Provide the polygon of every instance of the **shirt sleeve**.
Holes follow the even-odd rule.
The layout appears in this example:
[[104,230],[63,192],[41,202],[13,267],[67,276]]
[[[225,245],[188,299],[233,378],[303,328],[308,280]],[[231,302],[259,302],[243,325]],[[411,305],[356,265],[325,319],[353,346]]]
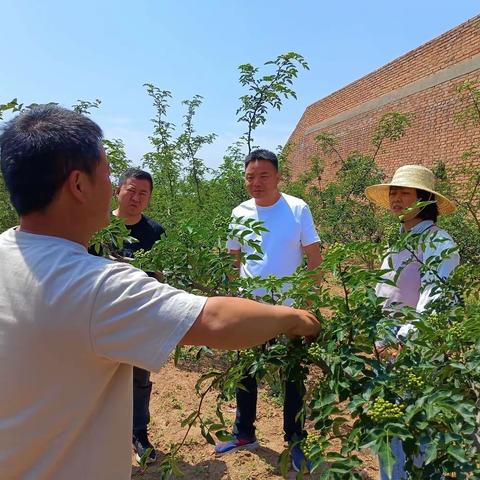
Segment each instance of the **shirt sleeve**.
[[[434,300],[438,297],[439,293],[433,293],[433,290],[439,285],[440,279],[446,279],[459,263],[460,259],[458,252],[453,252],[446,258],[442,260],[435,272],[429,270],[422,275],[421,280],[421,288],[419,300],[417,306],[417,312],[423,312],[428,303]],[[436,230],[433,235],[425,241],[425,249],[423,259],[423,263],[427,262],[429,258],[440,256],[445,250],[450,249],[456,246],[452,238],[445,232],[441,230]]]
[[166,233],[164,227],[160,224],[157,223],[157,225],[155,231],[156,236],[156,240],[160,240],[162,235],[166,235]]
[[118,362],[130,364],[152,371],[158,371],[171,352],[193,324],[201,312],[207,299],[178,290],[149,277],[142,271],[127,264],[113,263],[106,272],[97,290],[90,321],[90,334],[93,350],[99,355]]
[[309,207],[305,204],[302,210],[301,217],[301,243],[303,247],[310,245],[314,243],[320,242],[320,238],[316,230],[311,212]]

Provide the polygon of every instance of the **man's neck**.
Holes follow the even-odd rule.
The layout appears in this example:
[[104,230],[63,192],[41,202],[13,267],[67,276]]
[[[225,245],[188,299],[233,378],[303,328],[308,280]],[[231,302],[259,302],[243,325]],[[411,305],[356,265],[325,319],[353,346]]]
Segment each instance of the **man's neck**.
[[131,216],[128,215],[123,212],[121,212],[118,208],[112,212],[115,216],[123,219],[126,225],[134,225],[138,223],[142,219],[142,215],[141,213],[137,215]]
[[65,217],[63,221],[59,221],[41,213],[35,213],[33,214],[29,214],[20,218],[19,230],[29,233],[57,237],[62,238],[82,245],[87,248],[90,239],[94,232],[85,232],[83,228],[80,227],[80,222],[74,220],[74,219]]
[[274,205],[281,197],[281,196],[280,192],[276,192],[276,194],[271,197],[264,199],[254,199],[257,206],[266,207],[268,207]]

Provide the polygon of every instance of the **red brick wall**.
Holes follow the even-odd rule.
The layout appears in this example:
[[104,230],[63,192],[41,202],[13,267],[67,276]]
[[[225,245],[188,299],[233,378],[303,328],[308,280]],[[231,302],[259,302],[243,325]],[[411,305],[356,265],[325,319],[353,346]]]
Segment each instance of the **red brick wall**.
[[425,90],[410,94],[390,103],[356,115],[310,133],[307,131],[317,124],[382,96],[451,67],[480,55],[480,15],[403,56],[308,107],[288,140],[292,147],[288,158],[294,177],[307,169],[311,155],[318,154],[325,160],[324,182],[332,181],[337,170],[333,158],[324,157],[314,139],[322,131],[338,135],[340,155],[344,156],[354,150],[367,154],[375,152],[371,141],[374,130],[383,114],[394,111],[414,113],[412,125],[402,139],[396,142],[385,142],[383,150],[376,157],[377,162],[389,175],[401,164],[416,163],[432,166],[436,161],[442,160],[448,165],[459,164],[461,153],[474,144],[480,144],[480,128],[462,126],[455,122],[454,116],[464,108],[454,88],[465,80],[480,80],[480,68],[469,73],[447,80]]

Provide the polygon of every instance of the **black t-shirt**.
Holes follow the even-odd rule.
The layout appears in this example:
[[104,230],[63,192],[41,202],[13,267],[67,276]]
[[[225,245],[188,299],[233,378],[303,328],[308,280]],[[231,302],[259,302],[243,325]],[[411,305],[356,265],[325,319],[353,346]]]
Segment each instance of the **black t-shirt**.
[[164,228],[158,223],[152,219],[142,214],[141,220],[137,223],[133,225],[126,225],[130,232],[131,236],[138,240],[138,242],[130,243],[125,243],[122,249],[118,252],[121,256],[128,257],[132,257],[135,252],[141,249],[146,251],[150,250],[155,242],[160,239],[162,234],[166,234]]

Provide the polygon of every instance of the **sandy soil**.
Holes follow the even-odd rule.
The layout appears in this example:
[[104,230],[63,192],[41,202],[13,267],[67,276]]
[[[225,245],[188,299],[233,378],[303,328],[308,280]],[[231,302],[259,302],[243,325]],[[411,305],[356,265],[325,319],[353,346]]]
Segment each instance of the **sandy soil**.
[[[181,453],[180,467],[184,474],[183,478],[187,480],[240,480],[281,479],[278,468],[278,457],[285,447],[282,429],[282,408],[272,397],[268,387],[259,389],[259,397],[257,411],[258,418],[256,424],[260,448],[255,451],[239,451],[219,457],[213,453],[213,447],[206,442],[201,435],[199,428],[193,428]],[[169,449],[171,442],[179,442],[186,431],[180,425],[181,420],[197,408],[199,400],[194,387],[197,380],[201,374],[211,370],[217,359],[204,358],[199,362],[188,359],[181,362],[177,368],[170,360],[160,373],[152,375],[153,387],[151,402],[151,422],[149,428],[151,441],[157,449],[159,460]],[[153,480],[159,478],[157,464],[150,465],[145,472],[138,466],[132,455],[132,479]],[[376,460],[367,454],[363,454],[365,479],[378,479],[378,468]],[[213,419],[215,418],[215,395],[211,395],[205,401],[203,411]],[[233,422],[235,411],[235,401],[225,404],[224,412],[227,421]],[[291,480],[295,479],[295,473],[292,469],[286,478]],[[313,474],[304,478],[315,479],[319,476]]]

